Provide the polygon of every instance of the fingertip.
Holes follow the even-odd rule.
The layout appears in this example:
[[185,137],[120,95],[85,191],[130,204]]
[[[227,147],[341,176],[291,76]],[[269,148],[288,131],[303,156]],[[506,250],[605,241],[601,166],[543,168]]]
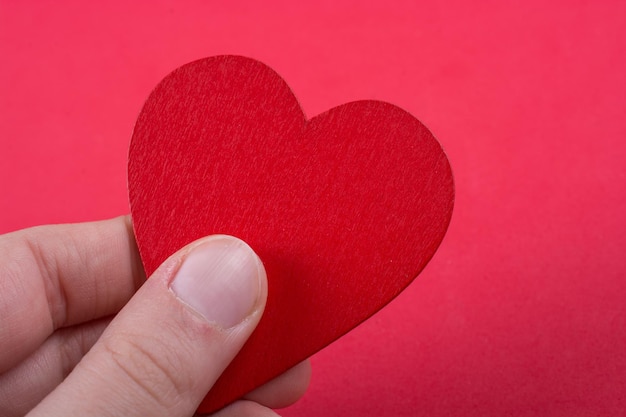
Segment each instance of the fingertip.
[[211,415],[211,417],[229,417],[233,416],[242,417],[281,417],[276,412],[269,408],[256,402],[245,400],[240,400]]
[[267,290],[265,270],[260,259],[249,245],[240,239],[226,235],[213,235],[194,244],[184,258],[170,285],[170,289],[183,302],[208,321],[223,329],[233,328],[256,312],[264,308]]
[[257,402],[265,406],[273,408],[282,408],[290,406],[303,397],[310,384],[312,370],[310,360],[307,359],[265,384],[246,395],[245,399]]

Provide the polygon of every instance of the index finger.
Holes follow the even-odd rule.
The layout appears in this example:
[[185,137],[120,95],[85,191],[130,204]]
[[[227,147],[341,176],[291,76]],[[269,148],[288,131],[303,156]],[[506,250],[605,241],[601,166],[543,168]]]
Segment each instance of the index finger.
[[46,226],[35,227],[0,236],[0,353],[0,373],[11,367],[34,351],[56,329],[114,314],[128,301],[145,279],[129,217],[125,216],[109,220],[89,223]]

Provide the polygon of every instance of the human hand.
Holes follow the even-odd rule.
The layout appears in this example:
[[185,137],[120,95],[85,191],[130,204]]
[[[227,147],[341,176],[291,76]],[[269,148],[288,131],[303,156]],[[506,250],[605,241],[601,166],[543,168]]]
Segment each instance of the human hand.
[[[214,236],[198,240],[172,255],[146,282],[128,216],[100,222],[37,227],[0,236],[0,415],[8,417],[27,414],[31,416],[190,416],[221,373],[234,357],[258,323],[265,305],[267,286],[265,272],[259,259],[245,243],[232,237]],[[215,414],[220,417],[276,416],[268,407],[279,408],[291,404],[305,392],[310,376],[310,365],[306,361]]]

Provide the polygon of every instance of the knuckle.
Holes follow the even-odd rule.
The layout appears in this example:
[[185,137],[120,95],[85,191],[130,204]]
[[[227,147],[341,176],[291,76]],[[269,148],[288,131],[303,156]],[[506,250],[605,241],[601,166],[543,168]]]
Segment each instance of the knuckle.
[[134,335],[126,335],[126,337],[104,340],[103,347],[114,365],[128,381],[131,386],[130,389],[146,396],[159,407],[170,408],[181,400],[190,390],[193,383],[181,369],[185,369],[184,364],[183,353],[165,345],[157,340],[147,340],[139,338]]

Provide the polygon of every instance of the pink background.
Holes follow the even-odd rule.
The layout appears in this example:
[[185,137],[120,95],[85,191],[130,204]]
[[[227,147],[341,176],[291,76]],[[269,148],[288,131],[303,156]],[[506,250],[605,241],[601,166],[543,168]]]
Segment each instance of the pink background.
[[172,69],[197,58],[225,53],[247,55],[269,64],[289,82],[309,117],[349,100],[373,98],[388,101],[405,108],[429,126],[448,152],[456,177],[457,201],[449,233],[431,263],[409,289],[378,315],[313,358],[314,374],[310,391],[300,403],[282,412],[287,416],[587,416],[624,414],[626,403],[626,2],[522,2],[518,4],[454,2],[317,2],[305,5],[288,2],[231,2],[226,7],[207,2],[63,2],[0,2],[0,11],[0,233],[45,223],[88,221],[127,213],[126,155],[134,120],[152,87]]

